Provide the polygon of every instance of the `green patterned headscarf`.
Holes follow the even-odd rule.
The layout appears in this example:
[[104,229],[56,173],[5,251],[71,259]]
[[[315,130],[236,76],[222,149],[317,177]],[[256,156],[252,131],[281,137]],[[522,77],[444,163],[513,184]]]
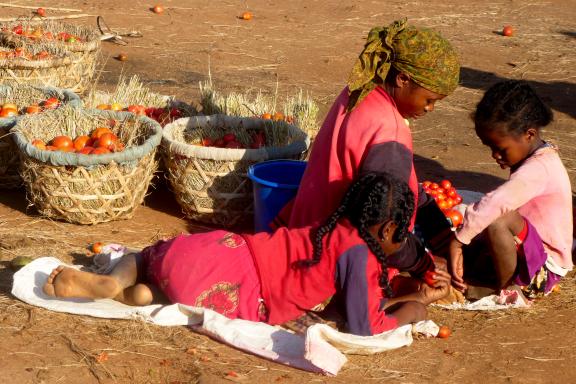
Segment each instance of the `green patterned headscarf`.
[[447,40],[442,37],[438,32],[428,29],[408,26],[406,18],[395,22],[387,27],[376,27],[370,31],[364,48],[353,68],[348,80],[350,100],[347,110],[351,110],[360,102],[379,84],[383,84],[392,65],[399,71],[408,74],[415,83],[424,88],[442,95],[447,95],[453,92],[458,85],[460,67],[457,53]]

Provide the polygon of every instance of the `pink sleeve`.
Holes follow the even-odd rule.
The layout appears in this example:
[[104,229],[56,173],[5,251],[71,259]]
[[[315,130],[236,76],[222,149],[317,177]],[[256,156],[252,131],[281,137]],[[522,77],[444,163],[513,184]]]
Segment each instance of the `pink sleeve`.
[[501,186],[487,194],[479,201],[467,207],[464,217],[463,225],[456,233],[456,238],[461,242],[468,245],[472,239],[480,233],[499,217],[508,212],[518,209],[535,197],[542,193],[545,187],[546,180],[549,176],[546,167],[539,161],[533,158],[533,161],[528,161],[517,170],[511,174],[510,179]]

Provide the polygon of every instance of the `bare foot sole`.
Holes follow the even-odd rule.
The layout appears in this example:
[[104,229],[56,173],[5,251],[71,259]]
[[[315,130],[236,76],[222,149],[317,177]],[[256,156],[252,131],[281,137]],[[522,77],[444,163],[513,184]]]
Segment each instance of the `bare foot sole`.
[[112,277],[104,275],[98,275],[93,273],[80,271],[72,268],[59,266],[51,272],[43,289],[46,294],[50,296],[66,298],[88,298],[92,299],[113,298],[122,290],[117,281]]

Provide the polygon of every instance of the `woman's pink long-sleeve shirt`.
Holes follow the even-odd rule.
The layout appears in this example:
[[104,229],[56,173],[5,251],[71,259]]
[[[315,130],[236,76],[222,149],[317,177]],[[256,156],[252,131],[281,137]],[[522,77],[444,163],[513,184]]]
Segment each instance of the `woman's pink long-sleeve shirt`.
[[457,239],[466,245],[500,216],[515,209],[536,228],[541,238],[548,257],[546,265],[553,272],[562,276],[573,268],[571,252],[573,233],[572,201],[570,180],[556,149],[548,145],[537,149],[518,169],[511,173],[509,180],[499,187],[487,194],[479,201],[468,206],[465,213],[463,226],[456,232]]

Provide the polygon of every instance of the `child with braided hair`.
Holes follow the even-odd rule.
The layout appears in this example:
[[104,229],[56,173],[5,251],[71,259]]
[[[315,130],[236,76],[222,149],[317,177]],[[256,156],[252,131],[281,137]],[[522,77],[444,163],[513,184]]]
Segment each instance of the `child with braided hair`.
[[410,272],[417,278],[434,269],[431,256],[403,258],[396,252],[406,239],[414,207],[414,196],[407,184],[386,173],[371,172],[361,177],[350,187],[341,204],[322,226],[296,229],[281,228],[271,234],[239,235],[221,230],[189,235],[181,235],[167,241],[161,241],[139,252],[124,255],[109,275],[98,275],[60,266],[51,273],[43,289],[46,294],[57,297],[112,298],[131,305],[147,305],[164,294],[170,302],[209,308],[228,317],[279,324],[295,319],[337,294],[344,305],[348,332],[359,335],[371,335],[425,319],[426,305],[448,295],[451,277],[445,270],[434,271],[434,284],[415,284],[416,289],[398,295],[394,269]]

